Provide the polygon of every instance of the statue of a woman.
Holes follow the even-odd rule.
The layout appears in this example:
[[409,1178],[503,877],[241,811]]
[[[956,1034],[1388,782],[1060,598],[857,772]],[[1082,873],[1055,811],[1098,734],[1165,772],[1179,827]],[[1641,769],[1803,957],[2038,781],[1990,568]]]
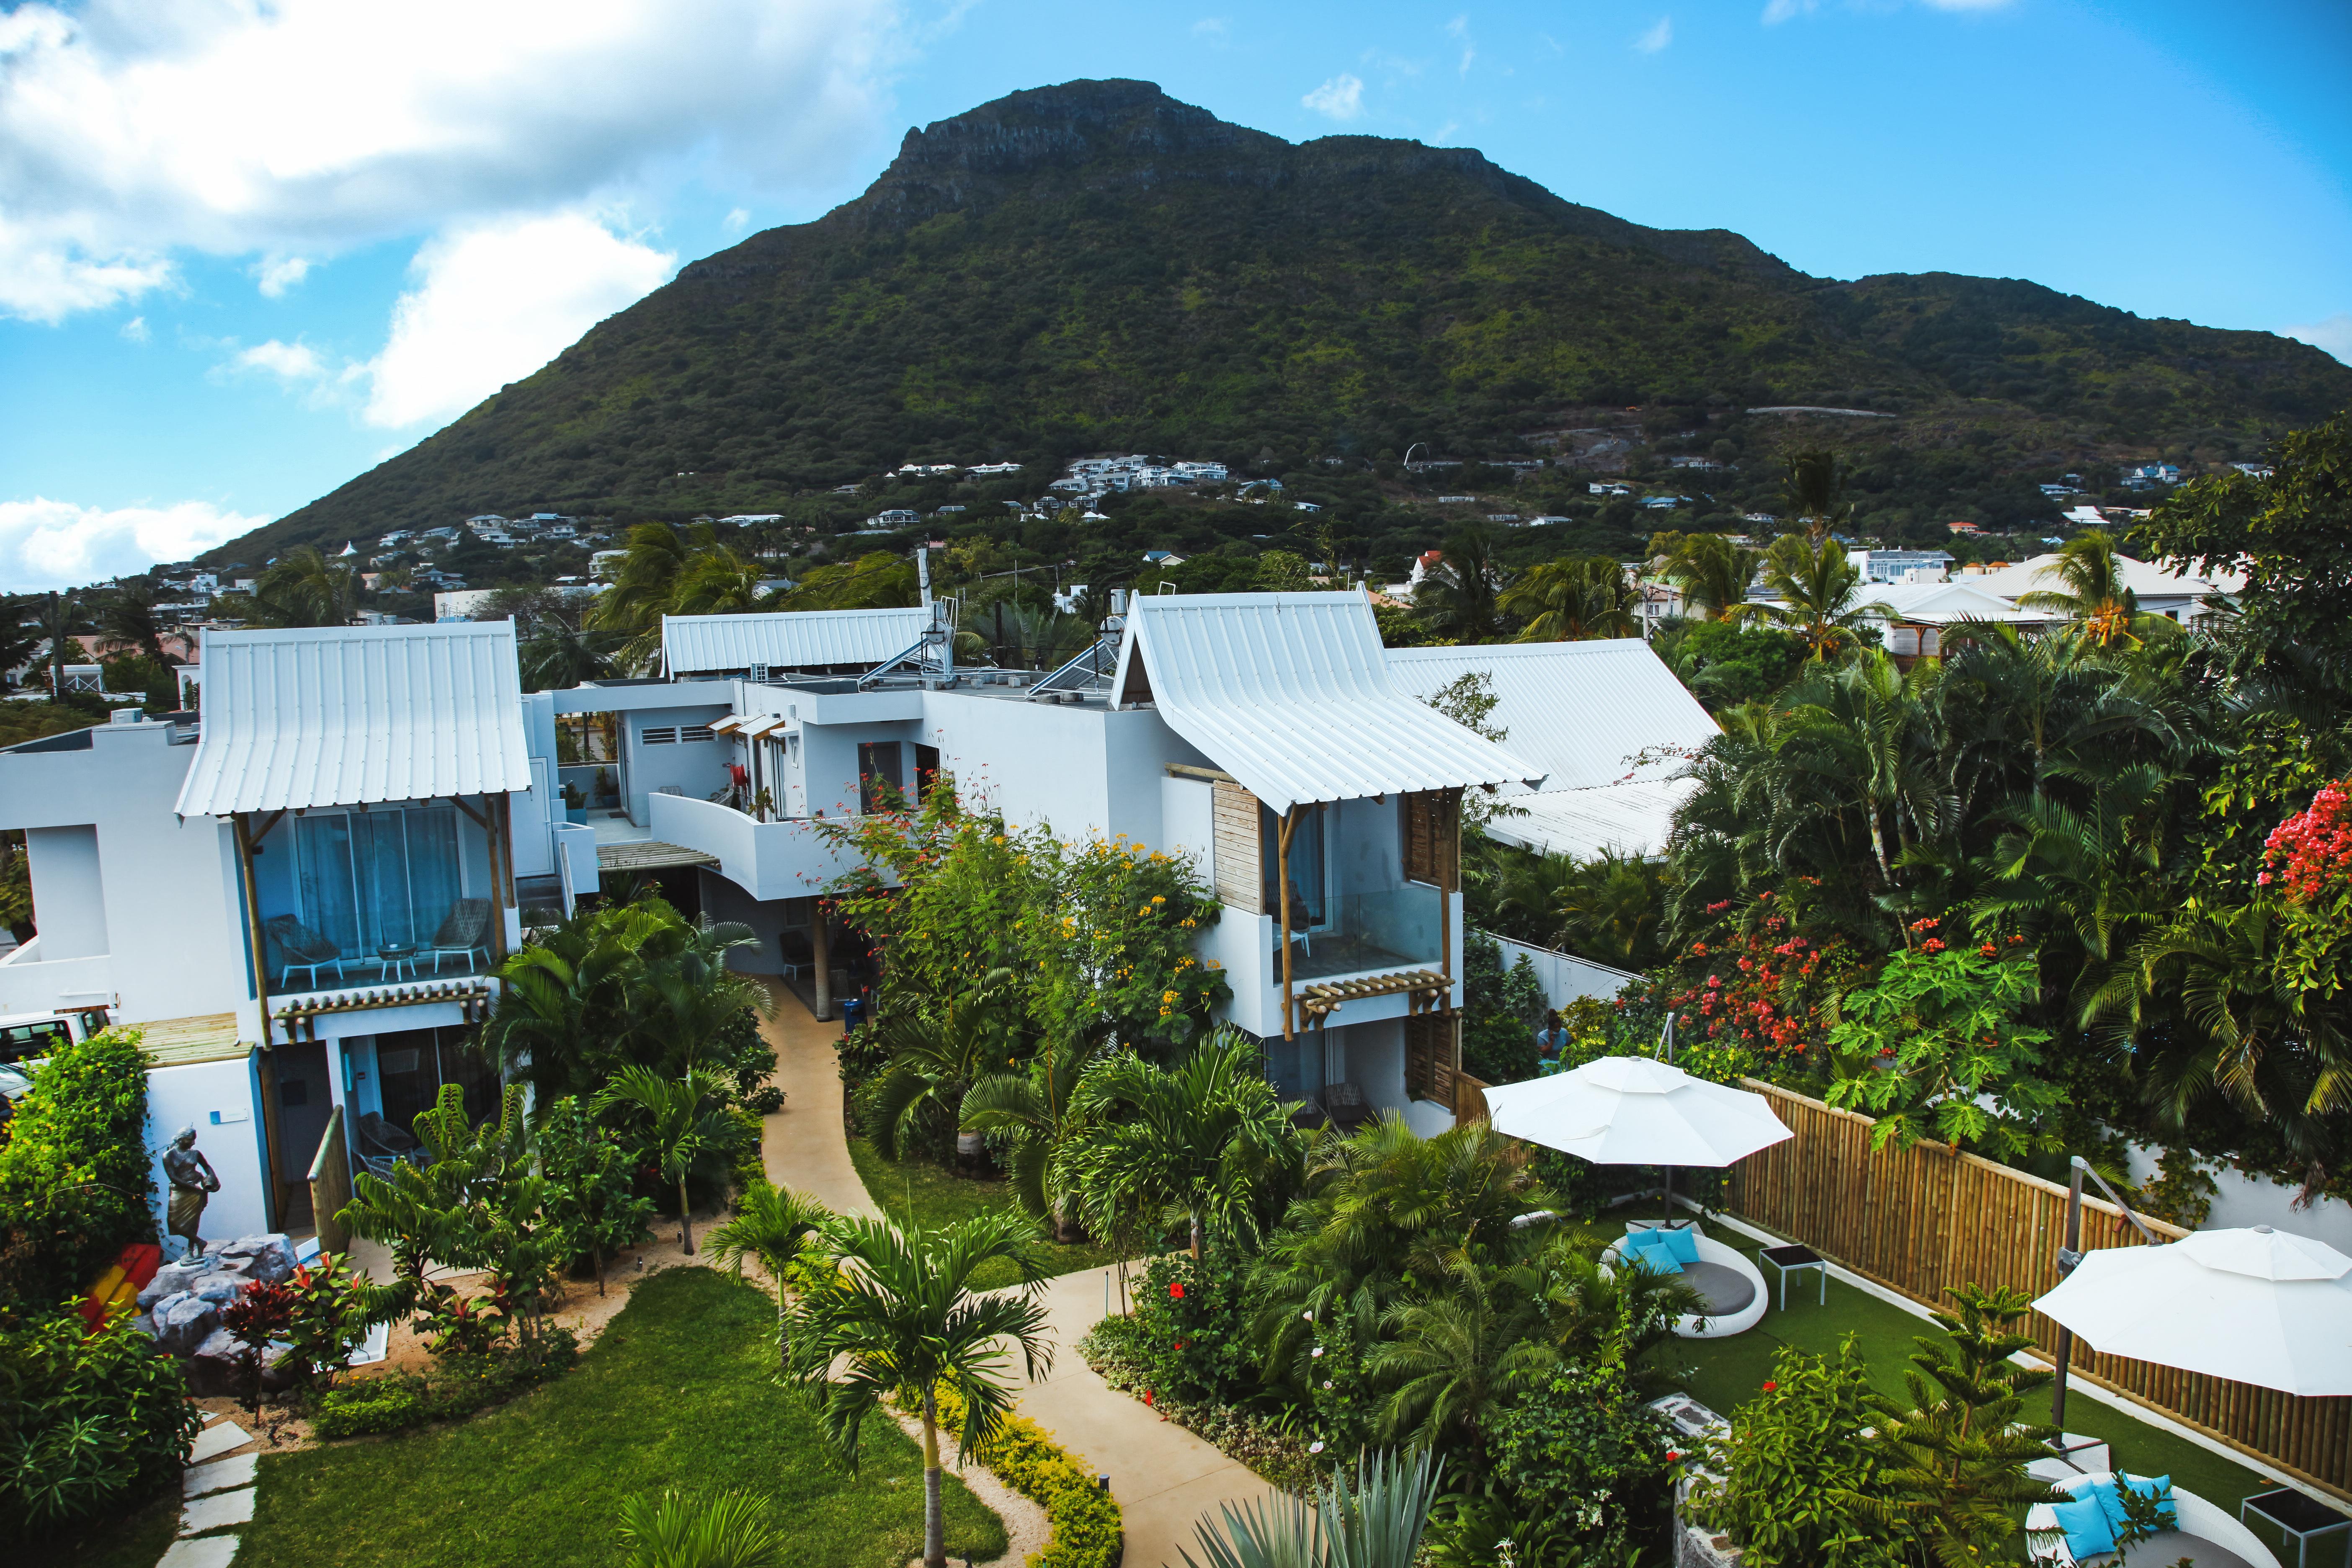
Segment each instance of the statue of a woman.
[[186,1239],[191,1256],[201,1257],[205,1250],[199,1232],[201,1219],[210,1194],[219,1191],[221,1183],[205,1155],[194,1148],[196,1134],[194,1126],[183,1127],[161,1159],[172,1189],[167,1208],[167,1234]]

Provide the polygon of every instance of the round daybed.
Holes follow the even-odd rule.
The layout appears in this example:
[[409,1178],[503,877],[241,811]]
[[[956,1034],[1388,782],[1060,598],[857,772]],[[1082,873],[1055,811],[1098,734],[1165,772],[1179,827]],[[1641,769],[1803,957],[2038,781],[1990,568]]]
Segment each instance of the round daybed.
[[[2185,1559],[2200,1568],[2282,1568],[2277,1558],[2257,1536],[2221,1507],[2175,1485],[2169,1494],[2177,1509],[2178,1529],[2148,1537],[2128,1547],[2129,1561],[2172,1564]],[[2113,1553],[2095,1555],[2078,1563],[2067,1545],[2050,1504],[2035,1504],[2027,1512],[2025,1523],[2032,1562],[2056,1568],[2100,1568],[2118,1561]],[[2111,1479],[2111,1471],[2077,1475],[2053,1484],[2071,1496],[2080,1498],[2095,1483]],[[2126,1475],[2129,1480],[2144,1483],[2148,1478]]]
[[[1685,1227],[1694,1234],[1699,1261],[1685,1265],[1678,1279],[1696,1290],[1706,1304],[1706,1311],[1680,1316],[1673,1329],[1677,1337],[1699,1339],[1731,1337],[1754,1327],[1763,1317],[1769,1300],[1766,1283],[1756,1265],[1741,1251],[1708,1238],[1695,1222]],[[1620,1265],[1622,1237],[1603,1251],[1599,1263],[1606,1272]],[[1648,1223],[1628,1224],[1628,1232],[1655,1228]]]

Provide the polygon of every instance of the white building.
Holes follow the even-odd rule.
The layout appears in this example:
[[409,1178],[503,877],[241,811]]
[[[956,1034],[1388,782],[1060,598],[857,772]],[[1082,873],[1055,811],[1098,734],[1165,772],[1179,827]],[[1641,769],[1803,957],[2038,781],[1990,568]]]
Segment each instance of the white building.
[[[2210,600],[2243,590],[2244,578],[2239,574],[2196,574],[2169,563],[2147,562],[2118,553],[2115,558],[2122,585],[2132,592],[2141,611],[2191,624],[2207,613]],[[2012,604],[2021,595],[2039,591],[2063,591],[2054,571],[2062,557],[2051,552],[1969,580],[1974,587]]]
[[1869,548],[1848,552],[1848,562],[1862,572],[1864,582],[1874,584],[1915,582],[1937,582],[1945,579],[1955,558],[1945,551]]
[[[1233,987],[1225,1018],[1266,1040],[1271,1072],[1286,1094],[1307,1097],[1343,1079],[1428,1132],[1453,1121],[1463,929],[1456,818],[1462,792],[1538,784],[1545,770],[1443,718],[1392,677],[1368,601],[1357,593],[1151,597],[1113,618],[1098,644],[1051,674],[957,668],[948,614],[897,610],[673,618],[664,624],[666,678],[522,694],[511,622],[208,635],[198,724],[123,721],[0,750],[0,827],[26,831],[38,937],[0,963],[0,1012],[107,1011],[169,1049],[152,1080],[154,1145],[188,1121],[225,1183],[205,1224],[226,1235],[305,1224],[309,1173],[338,1110],[348,1137],[378,1115],[402,1127],[449,1081],[487,1114],[496,1088],[458,1046],[496,1000],[495,966],[520,940],[523,904],[568,906],[605,871],[659,873],[675,897],[761,933],[741,968],[810,968],[820,1013],[834,981],[814,896],[847,868],[814,821],[881,808],[945,772],[1011,819],[1072,837],[1118,836],[1191,858],[1223,910],[1197,946]],[[562,787],[605,784],[619,804],[589,823],[566,820]]]
[[[502,590],[489,589],[462,589],[437,593],[433,595],[436,622],[470,621],[476,619],[490,608],[492,602]],[[606,590],[608,584],[559,584],[549,587],[546,591],[567,600],[582,600],[592,598]]]

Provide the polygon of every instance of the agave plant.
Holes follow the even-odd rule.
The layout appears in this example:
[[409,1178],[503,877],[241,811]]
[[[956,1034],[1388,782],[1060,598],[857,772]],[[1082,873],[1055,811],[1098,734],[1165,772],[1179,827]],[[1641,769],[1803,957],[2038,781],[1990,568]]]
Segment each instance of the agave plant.
[[1411,1568],[1417,1559],[1444,1465],[1427,1449],[1410,1454],[1384,1451],[1360,1456],[1352,1473],[1339,1471],[1310,1500],[1281,1494],[1253,1503],[1221,1505],[1222,1523],[1204,1518],[1195,1530],[1206,1564],[1179,1548],[1188,1568]]

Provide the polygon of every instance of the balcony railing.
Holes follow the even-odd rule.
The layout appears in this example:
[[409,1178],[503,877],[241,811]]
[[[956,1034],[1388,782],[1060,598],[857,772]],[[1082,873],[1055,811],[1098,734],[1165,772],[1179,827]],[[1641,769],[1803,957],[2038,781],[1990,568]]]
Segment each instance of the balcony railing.
[[[1444,957],[1444,896],[1434,887],[1408,882],[1402,887],[1375,892],[1340,895],[1328,900],[1324,925],[1301,930],[1301,913],[1294,906],[1290,972],[1295,984],[1382,972],[1441,967]],[[1268,972],[1278,977],[1283,970],[1278,923]]]

